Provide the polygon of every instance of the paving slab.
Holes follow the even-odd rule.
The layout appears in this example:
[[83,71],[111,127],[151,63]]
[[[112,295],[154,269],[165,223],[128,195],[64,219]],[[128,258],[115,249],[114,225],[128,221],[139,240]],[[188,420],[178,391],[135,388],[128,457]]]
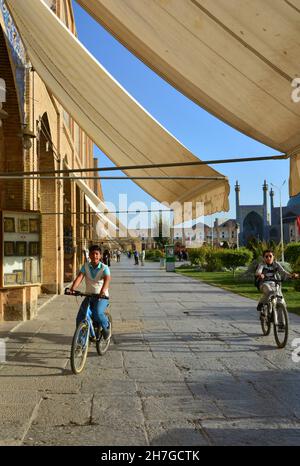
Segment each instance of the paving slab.
[[92,419],[95,424],[110,423],[112,426],[119,423],[121,418],[123,423],[131,423],[135,425],[142,425],[144,421],[142,402],[138,396],[133,397],[133,396],[127,394],[110,396],[109,394],[99,394],[95,394],[93,401]]
[[147,445],[148,443],[144,429],[139,425],[133,425],[128,423],[106,424],[104,422],[100,425],[85,426],[51,427],[43,428],[43,431],[37,426],[33,426],[25,438],[23,444],[29,446],[82,446],[132,446]]
[[176,422],[146,422],[146,428],[150,446],[192,446],[196,447],[209,445],[209,442],[201,431],[199,427],[194,426],[191,422],[178,421]]
[[143,403],[144,413],[146,421],[155,421],[159,420],[164,421],[173,421],[171,422],[187,420],[209,419],[224,418],[222,412],[218,407],[215,402],[210,400],[196,399],[191,395],[185,397],[181,396],[157,397],[151,396],[143,399]]
[[32,426],[38,426],[42,429],[45,427],[50,427],[74,425],[79,426],[89,425],[91,421],[93,401],[93,396],[87,394],[69,395],[67,397],[63,394],[49,394],[48,396],[44,395],[39,407],[37,415],[33,421]]
[[254,445],[259,446],[299,446],[300,424],[294,421],[294,423],[288,419],[284,419],[280,421],[276,418],[263,419],[222,420],[218,421],[214,420],[210,420],[201,422],[202,427],[209,437],[212,445],[225,446],[250,446]]
[[0,445],[155,445],[159,446],[200,445],[300,445],[300,399],[299,394],[300,364],[293,361],[293,338],[300,338],[300,317],[292,315],[290,319],[291,327],[288,345],[284,350],[277,350],[273,335],[262,337],[254,301],[180,275],[159,270],[159,264],[147,262],[144,268],[134,267],[131,261],[123,258],[120,264],[112,263],[111,310],[113,318],[113,338],[108,353],[102,357],[97,356],[95,345],[91,346],[84,371],[78,377],[72,374],[69,361],[70,347],[80,300],[61,295],[45,304],[34,321],[0,324],[0,335],[7,342],[7,362],[0,365]]

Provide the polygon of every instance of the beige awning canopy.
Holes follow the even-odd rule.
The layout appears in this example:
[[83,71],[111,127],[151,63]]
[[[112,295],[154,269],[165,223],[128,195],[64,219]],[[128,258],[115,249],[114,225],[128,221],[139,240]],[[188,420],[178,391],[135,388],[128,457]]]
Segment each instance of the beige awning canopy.
[[116,225],[104,215],[102,209],[93,202],[89,196],[85,194],[85,200],[88,205],[91,209],[96,215],[96,216],[100,221],[101,225],[100,225],[102,230],[105,231],[106,236],[110,235],[108,231],[105,227],[105,224],[108,224],[109,227],[113,229],[114,233],[118,229]]
[[[99,214],[99,210],[96,206],[86,194],[85,196],[85,200],[86,202],[94,213],[96,213],[96,218],[97,216],[98,220],[96,227],[96,235],[97,233],[99,239],[107,238],[111,237],[108,231],[105,227],[105,219],[103,215]],[[113,228],[116,229],[115,225]]]
[[300,191],[300,104],[292,100],[292,80],[300,75],[300,4],[299,0],[147,0],[77,0],[88,12],[130,50],[160,75],[192,100],[235,128],[253,138],[271,147],[288,154],[299,154],[291,158],[290,194],[295,195]]
[[[70,175],[75,178],[75,182],[79,189],[84,193],[85,199],[87,203],[91,209],[96,215],[99,220],[100,220],[99,229],[101,233],[110,238],[114,238],[119,235],[119,231],[122,232],[127,232],[126,227],[117,219],[116,215],[112,212],[108,212],[107,213],[108,209],[104,201],[100,199],[86,183],[82,180],[77,172],[71,172],[70,170]],[[70,166],[65,162],[67,169],[71,170]]]
[[[167,131],[128,94],[82,45],[60,21],[52,11],[40,0],[7,0],[7,4],[24,43],[33,66],[47,86],[64,107],[105,154],[118,166],[170,162],[187,162],[199,160]],[[187,180],[141,180],[136,182],[140,187],[160,202],[172,203],[174,202],[197,201],[205,203],[205,214],[229,210],[228,200],[229,188],[228,180],[224,178],[220,180],[210,179],[185,181]],[[149,176],[184,175],[213,177],[221,175],[208,165],[194,167],[184,167],[157,169],[141,169],[134,172],[134,176]]]

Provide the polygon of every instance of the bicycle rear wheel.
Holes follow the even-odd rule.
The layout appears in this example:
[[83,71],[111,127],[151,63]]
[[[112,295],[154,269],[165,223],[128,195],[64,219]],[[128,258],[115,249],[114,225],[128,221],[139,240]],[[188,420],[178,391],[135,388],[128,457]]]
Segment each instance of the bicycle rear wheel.
[[71,355],[70,359],[72,371],[76,375],[82,372],[86,361],[88,351],[89,343],[89,327],[88,323],[83,321],[78,326],[75,332],[72,343],[71,351]]
[[268,306],[265,305],[263,308],[263,313],[261,313],[260,318],[261,325],[262,331],[264,336],[268,336],[270,334],[271,328],[271,322],[269,310]]
[[289,325],[288,313],[285,305],[281,304],[277,304],[276,313],[277,311],[277,318],[278,322],[276,325],[274,321],[274,335],[276,343],[279,349],[280,348],[284,348],[286,345],[288,339]]
[[112,318],[109,312],[106,313],[108,319],[110,323],[110,336],[106,339],[104,339],[102,332],[102,331],[99,327],[98,333],[98,337],[96,343],[96,347],[98,355],[103,356],[107,351],[109,347],[111,339],[112,333]]

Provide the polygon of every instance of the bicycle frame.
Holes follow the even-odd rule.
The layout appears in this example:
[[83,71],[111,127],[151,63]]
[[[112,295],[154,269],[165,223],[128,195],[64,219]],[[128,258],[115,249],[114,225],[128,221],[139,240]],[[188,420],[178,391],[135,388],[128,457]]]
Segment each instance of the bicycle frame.
[[[89,327],[89,332],[90,336],[94,339],[96,338],[96,335],[94,327],[92,318],[91,317],[91,311],[89,303],[92,298],[98,296],[86,293],[82,293],[78,291],[71,293],[70,292],[69,288],[65,288],[65,294],[67,295],[84,297],[89,299],[89,301],[85,314],[85,318],[81,321],[87,323]],[[100,322],[98,325],[100,326]]]
[[[99,299],[99,295],[83,293],[77,291],[71,292],[68,288],[64,290],[66,295],[83,296],[86,298],[85,308],[83,313],[83,317],[78,324],[73,337],[71,348],[70,362],[72,371],[76,375],[81,373],[85,364],[89,347],[89,341],[91,340],[95,341],[98,355],[103,356],[106,352],[110,344],[111,330],[110,331],[110,337],[108,338],[103,337],[101,324],[95,321],[95,328],[92,316],[92,312],[90,304],[92,299]],[[107,313],[111,329],[112,321],[111,316]],[[78,366],[78,357],[80,361]],[[98,327],[96,329],[96,323]]]
[[275,282],[276,288],[276,292],[271,295],[270,298],[269,305],[271,309],[271,314],[273,317],[273,322],[275,325],[279,325],[278,324],[277,303],[282,301],[284,297],[278,294],[279,290],[279,286],[281,282],[277,281]]
[[[94,328],[93,321],[91,315],[91,311],[89,303],[88,305],[85,313],[85,317],[82,321],[87,323],[89,327],[89,333],[92,338],[96,338],[96,334]],[[91,298],[89,296],[89,302]]]

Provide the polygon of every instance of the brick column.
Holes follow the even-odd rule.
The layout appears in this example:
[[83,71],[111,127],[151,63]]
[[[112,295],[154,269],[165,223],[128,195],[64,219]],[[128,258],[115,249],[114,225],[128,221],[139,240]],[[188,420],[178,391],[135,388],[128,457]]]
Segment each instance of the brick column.
[[22,321],[27,320],[26,301],[26,287],[19,287],[21,288],[9,289],[1,293],[2,299],[2,306],[3,320],[8,321]]
[[38,286],[28,286],[26,289],[26,306],[27,320],[31,320],[34,319],[37,315],[37,304],[38,296],[40,292],[40,287]]
[[[42,215],[42,271],[43,291],[50,293],[58,293],[58,236],[57,225],[58,221],[55,215],[46,215]],[[57,211],[56,194],[56,188],[55,181],[51,180],[41,180],[41,189],[40,193],[41,199],[41,212],[45,214],[48,212],[52,213]]]

